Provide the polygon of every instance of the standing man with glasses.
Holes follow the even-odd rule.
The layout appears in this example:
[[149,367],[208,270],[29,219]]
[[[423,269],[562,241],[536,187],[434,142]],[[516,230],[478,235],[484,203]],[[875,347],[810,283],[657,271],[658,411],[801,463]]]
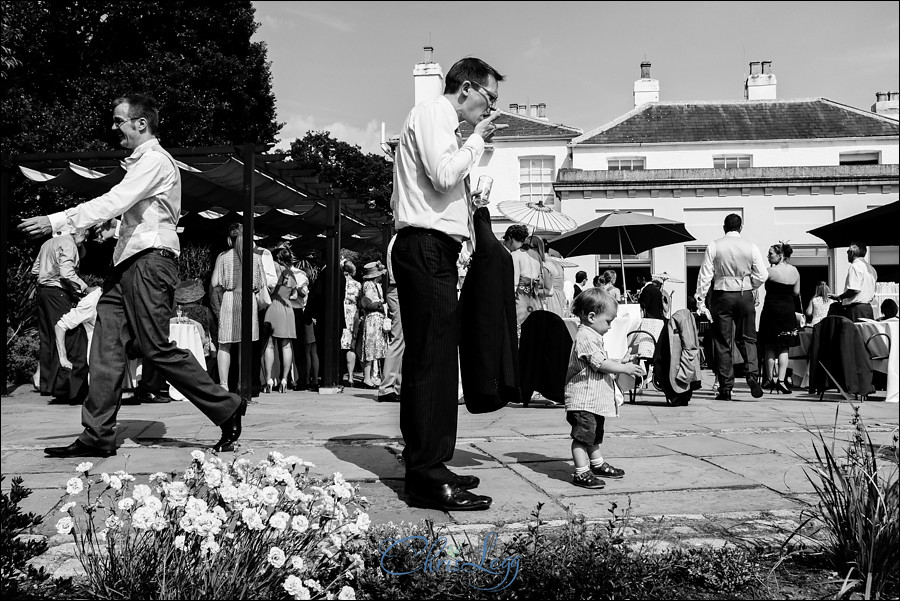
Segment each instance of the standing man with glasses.
[[149,362],[222,430],[221,438],[213,448],[217,451],[230,450],[241,434],[241,417],[246,410],[246,402],[219,387],[189,353],[168,340],[169,320],[174,313],[174,293],[178,279],[176,260],[180,249],[176,226],[180,214],[182,189],[180,171],[171,155],[161,147],[157,138],[158,114],[157,103],[152,97],[136,94],[116,99],[113,105],[113,129],[118,135],[121,146],[132,150],[132,154],[124,160],[126,173],[122,181],[105,194],[60,213],[23,219],[18,228],[34,239],[65,229],[86,229],[121,215],[120,234],[113,255],[113,265],[103,285],[103,293],[99,301],[90,361],[90,390],[82,409],[83,434],[69,446],[45,448],[45,454],[54,457],[106,457],[116,454],[115,423],[121,400],[128,351],[136,352]]
[[[485,144],[499,127],[490,111],[498,98],[498,83],[504,79],[493,67],[475,57],[457,61],[447,73],[444,94],[413,107],[402,128],[394,163],[392,205],[398,232],[391,257],[398,292],[406,345],[402,368],[400,424],[405,444],[406,493],[417,502],[449,511],[488,509],[493,499],[469,492],[481,482],[474,476],[453,474],[446,465],[453,457],[457,434],[458,347],[461,327],[457,299],[457,260],[463,242],[472,238],[469,172],[483,154]],[[464,143],[459,137],[458,126],[462,120],[473,126],[474,131]]]

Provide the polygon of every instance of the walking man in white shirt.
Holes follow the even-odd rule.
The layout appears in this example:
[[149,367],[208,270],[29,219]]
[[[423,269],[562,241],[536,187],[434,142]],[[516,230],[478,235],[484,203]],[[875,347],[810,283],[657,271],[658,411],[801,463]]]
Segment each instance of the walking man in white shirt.
[[716,400],[731,400],[734,377],[732,350],[732,339],[743,357],[747,382],[753,397],[758,398],[763,395],[759,380],[754,291],[762,285],[768,277],[767,265],[758,247],[754,244],[741,238],[742,220],[738,214],[729,214],[725,219],[723,227],[725,236],[714,241],[708,245],[699,275],[696,297],[700,311],[704,310],[707,293],[712,285],[711,305],[718,389]]
[[17,227],[31,237],[38,238],[62,229],[89,228],[121,215],[120,235],[113,254],[113,265],[106,279],[100,299],[90,360],[90,390],[82,409],[83,434],[69,446],[45,448],[45,454],[54,457],[104,457],[116,454],[114,425],[121,401],[128,349],[132,349],[154,365],[164,378],[174,385],[211,420],[222,428],[222,436],[213,448],[218,451],[230,450],[241,434],[241,417],[246,410],[246,402],[219,387],[189,353],[168,340],[169,320],[174,313],[174,293],[178,279],[176,259],[180,251],[176,227],[181,209],[181,175],[173,158],[160,145],[156,135],[159,120],[156,100],[148,96],[135,94],[119,98],[114,102],[113,129],[120,136],[120,145],[134,152],[124,161],[126,173],[122,181],[104,195],[56,214],[25,219]]
[[874,319],[874,312],[871,303],[875,296],[877,272],[865,259],[867,252],[867,246],[860,242],[854,242],[847,248],[847,257],[850,265],[845,282],[845,291],[839,295],[830,293],[829,298],[841,302],[840,313],[855,322],[860,321],[861,318]]
[[[394,165],[392,202],[398,234],[391,256],[399,297],[406,346],[402,369],[400,424],[405,443],[406,493],[418,502],[450,511],[488,509],[493,499],[469,492],[480,483],[476,476],[453,474],[446,465],[453,457],[457,434],[458,349],[460,330],[457,290],[457,260],[463,241],[471,238],[471,206],[468,174],[484,152],[484,144],[497,130],[491,110],[498,100],[498,86],[504,77],[484,61],[470,57],[456,62],[447,73],[443,95],[414,106],[402,127]],[[475,130],[464,143],[457,137],[460,120],[469,123]]]

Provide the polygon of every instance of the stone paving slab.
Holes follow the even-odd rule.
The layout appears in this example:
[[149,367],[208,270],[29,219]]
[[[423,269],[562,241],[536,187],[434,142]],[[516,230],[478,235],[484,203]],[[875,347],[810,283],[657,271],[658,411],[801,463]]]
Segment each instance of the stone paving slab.
[[804,474],[805,463],[799,459],[774,454],[763,457],[757,456],[719,456],[708,458],[709,463],[716,465],[733,473],[738,474],[749,481],[760,484],[778,492],[790,494],[814,492],[813,488]]
[[764,453],[769,451],[731,440],[724,436],[714,435],[697,435],[690,436],[654,439],[654,444],[669,450],[695,457],[706,457],[724,455],[750,455]]
[[[523,446],[523,440],[479,442],[473,443],[477,448],[504,463],[526,463],[544,461],[571,461],[571,439],[567,436],[551,439],[527,440]],[[659,439],[610,437],[602,446],[603,454],[609,458],[636,457],[653,457],[673,454],[673,452],[660,446]]]

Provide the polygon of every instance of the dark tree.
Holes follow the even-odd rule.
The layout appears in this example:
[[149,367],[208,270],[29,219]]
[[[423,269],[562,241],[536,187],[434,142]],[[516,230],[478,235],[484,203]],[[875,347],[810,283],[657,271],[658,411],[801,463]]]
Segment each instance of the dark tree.
[[385,157],[372,153],[364,154],[358,145],[352,145],[334,138],[326,131],[318,132],[310,131],[301,139],[297,139],[291,144],[290,155],[300,168],[315,170],[320,180],[331,183],[364,202],[388,215],[392,215],[390,204],[392,189],[392,165]]

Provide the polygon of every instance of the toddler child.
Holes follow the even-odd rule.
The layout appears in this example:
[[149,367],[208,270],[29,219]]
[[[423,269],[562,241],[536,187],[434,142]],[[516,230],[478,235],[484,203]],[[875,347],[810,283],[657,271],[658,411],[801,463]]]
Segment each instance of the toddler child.
[[606,483],[597,476],[618,479],[624,477],[624,470],[616,468],[604,461],[600,449],[603,438],[605,417],[617,417],[624,397],[616,383],[615,374],[644,375],[643,369],[638,365],[627,361],[628,357],[618,360],[609,359],[604,348],[602,336],[610,329],[610,325],[617,315],[618,303],[610,294],[598,288],[591,288],[583,291],[573,302],[572,311],[580,320],[581,324],[578,329],[569,361],[565,387],[566,419],[572,427],[572,451],[575,468],[573,485],[593,489],[603,488]]

